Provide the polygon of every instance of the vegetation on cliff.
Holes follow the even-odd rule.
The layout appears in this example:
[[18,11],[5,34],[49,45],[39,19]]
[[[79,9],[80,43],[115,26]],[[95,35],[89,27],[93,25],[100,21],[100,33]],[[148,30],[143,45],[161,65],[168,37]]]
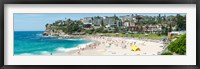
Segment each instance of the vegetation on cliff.
[[186,34],[184,34],[179,37],[179,38],[172,42],[170,44],[167,48],[168,50],[168,52],[164,52],[160,55],[172,55],[174,53],[181,55],[185,55],[186,53]]
[[169,44],[171,45],[168,46],[168,50],[172,52],[176,52],[174,53],[181,55],[185,55],[186,53],[186,34],[183,35],[179,37],[179,38]]

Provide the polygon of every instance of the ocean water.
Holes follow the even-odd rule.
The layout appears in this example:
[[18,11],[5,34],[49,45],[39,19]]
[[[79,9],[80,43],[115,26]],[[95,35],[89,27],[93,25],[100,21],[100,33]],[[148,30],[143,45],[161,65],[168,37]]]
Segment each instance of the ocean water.
[[27,54],[32,54],[39,55],[45,52],[49,52],[50,53],[55,52],[60,49],[62,50],[63,49],[73,48],[78,46],[82,44],[85,44],[90,42],[89,40],[85,40],[77,38],[73,38],[73,39],[71,38],[61,39],[57,37],[46,37],[42,36],[42,33],[45,31],[15,31],[14,34],[14,55]]

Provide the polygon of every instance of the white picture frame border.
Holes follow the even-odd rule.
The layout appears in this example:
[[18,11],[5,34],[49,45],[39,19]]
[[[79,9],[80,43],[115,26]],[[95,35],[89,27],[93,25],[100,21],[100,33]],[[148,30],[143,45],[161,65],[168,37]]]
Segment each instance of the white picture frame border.
[[[5,41],[4,48],[4,59],[5,57],[4,64],[7,65],[196,65],[196,5],[194,4],[5,4],[4,7],[4,43]],[[188,55],[177,55],[169,56],[165,55],[157,56],[107,56],[13,56],[13,50],[14,46],[13,38],[14,40],[13,33],[14,29],[13,28],[13,14],[15,13],[186,13],[186,36],[187,41],[186,54]]]

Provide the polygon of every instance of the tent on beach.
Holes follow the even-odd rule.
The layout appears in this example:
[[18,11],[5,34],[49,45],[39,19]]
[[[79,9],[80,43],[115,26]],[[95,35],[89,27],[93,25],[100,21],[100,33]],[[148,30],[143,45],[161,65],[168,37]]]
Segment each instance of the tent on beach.
[[139,47],[135,45],[135,47],[134,45],[130,46],[131,50],[132,51],[140,51],[140,48]]

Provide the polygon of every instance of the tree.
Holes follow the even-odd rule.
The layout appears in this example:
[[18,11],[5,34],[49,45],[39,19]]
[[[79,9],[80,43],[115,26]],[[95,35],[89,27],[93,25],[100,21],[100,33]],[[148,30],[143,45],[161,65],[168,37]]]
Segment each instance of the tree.
[[137,23],[140,23],[140,20],[143,19],[141,16],[137,16],[136,19],[138,20]]
[[115,20],[119,20],[119,18],[115,15],[117,14],[114,14],[114,18]]
[[173,31],[172,30],[172,24],[170,22],[169,27],[169,32]]
[[119,29],[116,27],[114,30],[115,33],[119,32]]
[[98,20],[100,17],[101,16],[97,16]]
[[186,16],[182,16],[179,14],[176,15],[177,20],[176,21],[177,25],[177,29],[178,31],[182,30],[186,30]]
[[104,27],[99,27],[101,28],[97,28],[95,31],[98,33],[103,33]]
[[105,27],[103,20],[101,20],[101,26],[104,27]]
[[179,38],[169,44],[171,45],[168,46],[168,50],[172,52],[174,52],[181,55],[185,55],[186,53],[186,34],[183,35],[179,37]]
[[92,30],[86,30],[86,33],[91,34],[96,33],[94,29],[90,29]]
[[47,23],[45,26],[46,27],[49,25],[51,25]]
[[108,33],[108,30],[103,30],[103,33]]

